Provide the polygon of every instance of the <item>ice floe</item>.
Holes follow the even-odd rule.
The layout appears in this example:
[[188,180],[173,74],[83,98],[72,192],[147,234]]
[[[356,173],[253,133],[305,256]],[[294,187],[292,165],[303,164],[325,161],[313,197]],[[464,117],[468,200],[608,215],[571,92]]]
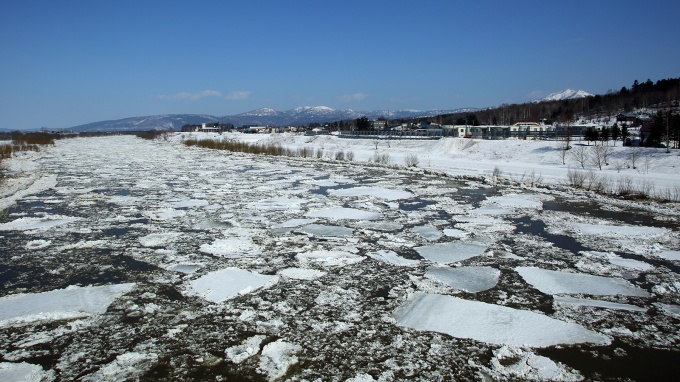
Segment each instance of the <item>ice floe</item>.
[[600,300],[593,300],[580,298],[576,298],[567,296],[554,296],[553,299],[556,304],[584,306],[597,307],[611,309],[625,310],[630,311],[645,312],[648,310],[645,308],[628,304],[623,304]]
[[299,228],[296,231],[316,236],[327,237],[342,237],[351,236],[353,233],[353,229],[347,227],[331,225],[314,224],[310,224]]
[[103,313],[115,299],[131,290],[136,285],[133,283],[120,284],[86,287],[72,286],[65,289],[54,290],[40,293],[11,295],[0,298],[0,326],[11,324],[47,320],[63,320],[80,318]]
[[645,236],[655,236],[668,234],[668,230],[664,228],[641,226],[617,225],[600,224],[580,223],[575,223],[571,225],[575,231],[585,235],[593,235],[591,236],[604,235],[628,237],[632,236],[636,237]]
[[215,256],[228,257],[256,256],[261,253],[260,247],[254,243],[252,241],[247,235],[242,237],[229,237],[222,239],[217,239],[209,244],[202,244],[199,250],[204,253],[215,255]]
[[377,220],[383,216],[379,213],[350,208],[337,207],[339,208],[332,208],[308,212],[306,216],[314,218],[326,218],[336,220]]
[[32,240],[26,243],[25,247],[30,250],[41,249],[45,248],[49,246],[50,246],[51,242],[50,240],[43,240],[37,239],[39,240]]
[[294,228],[313,223],[318,219],[308,219],[300,218],[298,219],[291,219],[281,223],[276,227],[280,228]]
[[186,274],[192,274],[203,267],[203,265],[201,264],[171,264],[173,265],[166,266],[165,269]]
[[279,211],[287,211],[291,212],[300,210],[304,204],[310,202],[310,199],[294,198],[290,198],[281,197],[277,198],[271,198],[248,203],[247,207],[258,210]]
[[250,293],[258,289],[274,285],[278,280],[277,276],[264,275],[237,268],[227,268],[211,272],[189,282],[190,287],[194,293],[209,301],[218,303],[239,295]]
[[617,295],[646,297],[650,294],[644,290],[633,285],[623,279],[606,277],[580,273],[574,273],[570,272],[549,270],[535,267],[518,267],[514,269],[523,277],[525,281],[544,293],[549,294],[580,294],[603,295]]
[[156,233],[143,236],[138,239],[141,245],[145,247],[156,247],[163,246],[167,244],[171,243],[177,239],[182,233],[176,232],[164,232],[162,233]]
[[326,272],[318,270],[313,269],[301,268],[285,268],[276,273],[280,275],[288,278],[300,280],[312,280],[326,275]]
[[451,237],[462,239],[468,236],[467,232],[463,230],[452,228],[448,228],[443,230],[444,235]]
[[454,337],[471,339],[493,344],[538,347],[544,347],[562,344],[591,343],[601,345],[609,344],[611,340],[606,336],[587,329],[579,324],[561,321],[538,313],[475,301],[471,301],[445,295],[417,292],[395,311],[394,316],[398,325],[418,330],[433,331],[448,334]]
[[78,221],[81,218],[61,215],[47,215],[43,217],[22,217],[9,222],[0,224],[0,231],[28,231],[33,230],[37,231],[50,229],[57,226],[64,225]]
[[296,354],[302,350],[301,346],[280,339],[267,344],[262,348],[258,371],[267,375],[269,381],[274,381],[285,375],[290,367],[298,363],[298,359]]
[[486,290],[495,287],[498,282],[501,273],[498,269],[491,267],[470,266],[466,267],[453,268],[447,267],[437,267],[431,268],[425,273],[425,277],[431,278],[447,285],[453,288],[467,292],[474,293]]
[[415,250],[423,257],[434,262],[444,264],[459,262],[467,259],[481,255],[486,251],[486,246],[472,243],[452,242],[448,242],[446,243],[439,243],[427,246],[415,247]]
[[675,261],[680,261],[680,251],[666,250],[654,254],[654,255],[668,260]]
[[495,196],[487,198],[486,202],[494,204],[502,208],[532,209],[542,209],[542,201],[545,197],[539,195],[521,194],[508,194],[501,196]]
[[380,250],[376,252],[368,253],[367,256],[379,261],[399,266],[417,266],[422,262],[419,260],[415,260],[407,259],[398,255],[396,252],[388,250]]
[[418,234],[424,238],[430,240],[437,240],[442,237],[442,232],[438,229],[434,227],[428,226],[417,226],[412,228],[412,231]]
[[527,351],[518,347],[508,346],[504,346],[492,352],[494,356],[491,361],[493,371],[500,374],[503,378],[510,378],[520,380],[545,381],[559,381],[563,382],[580,381],[584,379],[582,375],[577,371],[573,370],[546,357],[538,355],[531,351]]
[[53,379],[50,373],[45,372],[41,366],[24,362],[17,363],[1,362],[0,365],[0,380],[8,382],[36,382],[49,381]]
[[145,373],[149,368],[157,362],[158,358],[158,354],[153,353],[131,352],[118,355],[113,361],[105,365],[95,372],[82,378],[83,381],[90,381],[94,382],[101,381],[111,381],[134,380]]
[[328,191],[331,194],[337,196],[366,196],[393,201],[403,199],[407,199],[413,197],[412,193],[404,190],[400,190],[377,187],[351,187],[353,188],[332,189]]
[[225,350],[225,354],[227,358],[232,362],[238,364],[251,357],[259,353],[261,346],[262,342],[267,338],[263,335],[255,335],[244,340],[241,344],[230,347]]
[[366,259],[362,256],[356,255],[349,252],[337,250],[316,250],[314,251],[306,252],[296,255],[296,259],[303,265],[314,265],[314,264],[326,267],[331,267],[344,266],[357,263]]

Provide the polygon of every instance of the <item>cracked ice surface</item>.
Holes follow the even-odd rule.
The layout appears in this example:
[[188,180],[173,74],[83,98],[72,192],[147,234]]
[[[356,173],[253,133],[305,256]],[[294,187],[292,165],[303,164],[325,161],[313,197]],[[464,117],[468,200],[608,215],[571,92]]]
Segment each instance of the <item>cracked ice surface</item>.
[[[47,183],[12,194],[13,207],[0,216],[0,301],[27,301],[31,308],[20,313],[21,304],[3,305],[0,314],[12,314],[0,328],[0,372],[52,380],[366,380],[649,380],[649,375],[630,375],[626,364],[648,373],[674,367],[664,356],[677,356],[680,303],[678,214],[672,210],[644,209],[636,202],[614,201],[568,190],[491,186],[482,179],[461,179],[424,171],[326,159],[274,158],[190,148],[181,144],[180,133],[165,142],[122,137],[63,140],[31,159]],[[122,293],[94,295],[91,301],[79,294],[123,285],[135,285]],[[258,134],[243,139],[286,139],[291,136]],[[307,144],[319,149],[329,137],[311,137]],[[590,361],[608,358],[611,368]],[[445,139],[438,155],[447,155]],[[402,151],[414,142],[399,142]]]

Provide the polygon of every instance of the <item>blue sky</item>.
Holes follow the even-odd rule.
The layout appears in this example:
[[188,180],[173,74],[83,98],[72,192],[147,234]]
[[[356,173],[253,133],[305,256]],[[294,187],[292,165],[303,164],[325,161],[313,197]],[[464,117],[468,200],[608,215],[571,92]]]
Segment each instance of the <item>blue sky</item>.
[[670,1],[447,1],[312,0],[308,1],[171,1],[68,1],[4,0],[0,6],[0,129],[65,128],[91,122],[144,115],[190,113],[221,116],[241,113],[262,107],[285,110],[300,106],[327,106],[338,109],[450,109],[526,102],[566,88],[581,89],[598,95],[640,81],[680,77],[680,2]]

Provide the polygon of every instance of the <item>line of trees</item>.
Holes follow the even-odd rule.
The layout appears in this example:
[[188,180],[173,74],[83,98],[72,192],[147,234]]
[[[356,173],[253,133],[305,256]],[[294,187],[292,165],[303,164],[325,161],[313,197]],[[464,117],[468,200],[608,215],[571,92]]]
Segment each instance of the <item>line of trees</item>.
[[[618,92],[610,91],[606,94],[570,100],[553,101],[519,104],[504,104],[499,107],[482,110],[473,113],[481,125],[509,125],[517,122],[521,122],[546,120],[548,123],[573,121],[576,117],[604,117],[621,113],[626,113],[638,108],[664,109],[672,107],[677,108],[680,95],[680,78],[659,80],[655,84],[650,80],[640,84],[636,79],[630,89],[623,86]],[[458,113],[428,118],[427,120],[433,122],[440,120],[442,124],[454,124],[469,116],[468,113]]]

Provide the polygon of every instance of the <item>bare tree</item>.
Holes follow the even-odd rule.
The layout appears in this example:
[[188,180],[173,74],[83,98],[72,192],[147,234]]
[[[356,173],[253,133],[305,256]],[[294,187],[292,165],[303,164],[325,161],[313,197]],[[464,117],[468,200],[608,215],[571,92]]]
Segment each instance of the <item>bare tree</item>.
[[612,148],[608,146],[594,146],[592,151],[591,160],[594,165],[598,167],[599,170],[602,170],[603,165],[608,166],[608,159],[612,152]]
[[405,158],[405,163],[407,167],[417,167],[419,163],[419,159],[417,155],[413,153],[409,153],[411,154],[407,154]]
[[589,157],[589,154],[585,146],[578,146],[573,148],[570,152],[572,157],[580,164],[583,169],[585,169],[585,165],[588,161]]
[[567,164],[566,163],[566,159],[568,151],[570,148],[570,141],[569,139],[565,139],[560,141],[559,140],[558,150],[558,154],[562,161],[563,165]]
[[640,152],[640,148],[632,145],[629,153],[629,157],[631,162],[631,167],[636,170],[636,163],[639,159],[641,153]]

